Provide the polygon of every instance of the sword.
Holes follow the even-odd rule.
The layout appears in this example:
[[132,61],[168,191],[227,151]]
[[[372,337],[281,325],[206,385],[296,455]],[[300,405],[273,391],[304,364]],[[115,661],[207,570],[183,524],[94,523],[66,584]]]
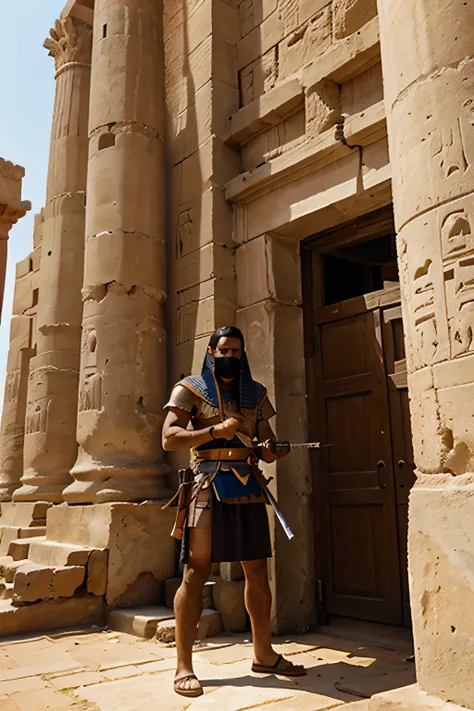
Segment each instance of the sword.
[[258,482],[267,495],[270,504],[289,541],[293,539],[294,535],[279,508],[276,499],[268,488],[268,484],[271,479],[267,481],[261,471],[255,468],[254,474]]

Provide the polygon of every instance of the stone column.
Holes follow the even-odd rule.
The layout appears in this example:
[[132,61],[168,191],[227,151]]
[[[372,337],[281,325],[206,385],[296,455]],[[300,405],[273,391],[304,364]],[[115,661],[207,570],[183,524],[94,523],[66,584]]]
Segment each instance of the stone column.
[[[418,682],[424,692],[467,707],[474,707],[474,535],[474,103],[474,3],[461,0],[378,0],[386,108],[388,121],[395,210],[407,350],[417,482],[410,496],[409,565]],[[409,708],[416,708],[418,702],[413,698]],[[419,704],[428,703],[421,693]]]
[[72,471],[75,481],[63,492],[67,503],[131,501],[160,498],[164,494],[166,468],[161,447],[161,431],[167,382],[164,307],[166,285],[165,248],[164,118],[162,36],[162,4],[157,0],[96,0],[94,10],[94,36],[91,85],[90,136],[85,256],[83,333],[77,438],[79,445],[78,459]]
[[55,59],[57,81],[47,187],[37,323],[38,332],[37,355],[32,359],[28,390],[22,487],[15,492],[14,500],[31,501],[38,500],[62,502],[62,490],[70,481],[70,471],[78,451],[75,438],[82,310],[81,290],[83,274],[85,207],[88,137],[87,132],[88,116],[92,27],[85,22],[69,17],[62,22],[58,21],[44,45]]
[[33,352],[31,346],[32,316],[13,316],[10,327],[10,340],[6,376],[0,440],[0,501],[11,501],[13,492],[18,488],[23,471],[23,454],[24,430],[29,364]]
[[31,209],[31,203],[21,200],[22,180],[25,174],[25,170],[21,166],[15,165],[0,157],[0,318],[2,310],[6,272],[9,234],[11,228],[20,218],[24,217],[27,211]]

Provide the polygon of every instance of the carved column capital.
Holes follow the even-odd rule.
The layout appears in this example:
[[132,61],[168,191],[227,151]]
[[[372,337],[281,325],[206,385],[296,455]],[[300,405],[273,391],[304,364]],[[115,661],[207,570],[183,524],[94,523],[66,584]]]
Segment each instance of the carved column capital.
[[87,23],[81,20],[71,17],[67,17],[64,21],[57,20],[54,27],[50,31],[50,36],[44,41],[44,47],[49,50],[49,56],[54,57],[56,70],[56,78],[62,73],[68,69],[80,66],[85,67],[90,67],[91,63],[92,43],[92,27]]

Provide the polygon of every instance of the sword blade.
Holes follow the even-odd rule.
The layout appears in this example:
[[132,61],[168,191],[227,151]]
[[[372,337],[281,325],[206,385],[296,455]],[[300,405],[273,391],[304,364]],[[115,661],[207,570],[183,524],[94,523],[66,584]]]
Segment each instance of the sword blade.
[[284,531],[287,536],[288,540],[292,540],[294,537],[294,535],[278,507],[278,505],[274,497],[270,491],[268,487],[266,487],[266,493],[269,499],[271,505]]
[[304,448],[315,449],[331,447],[336,446],[333,444],[325,444],[318,442],[310,442],[306,443],[291,443],[291,448],[295,448],[302,447]]

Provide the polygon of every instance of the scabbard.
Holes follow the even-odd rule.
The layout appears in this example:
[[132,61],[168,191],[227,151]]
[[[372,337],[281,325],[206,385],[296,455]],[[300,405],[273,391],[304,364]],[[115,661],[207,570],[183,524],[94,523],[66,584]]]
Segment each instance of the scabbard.
[[187,518],[189,506],[192,500],[192,489],[194,482],[194,475],[192,469],[184,469],[179,471],[179,479],[180,481],[178,490],[175,495],[163,508],[170,506],[177,506],[177,510],[175,522],[171,535],[178,540],[182,540]]

